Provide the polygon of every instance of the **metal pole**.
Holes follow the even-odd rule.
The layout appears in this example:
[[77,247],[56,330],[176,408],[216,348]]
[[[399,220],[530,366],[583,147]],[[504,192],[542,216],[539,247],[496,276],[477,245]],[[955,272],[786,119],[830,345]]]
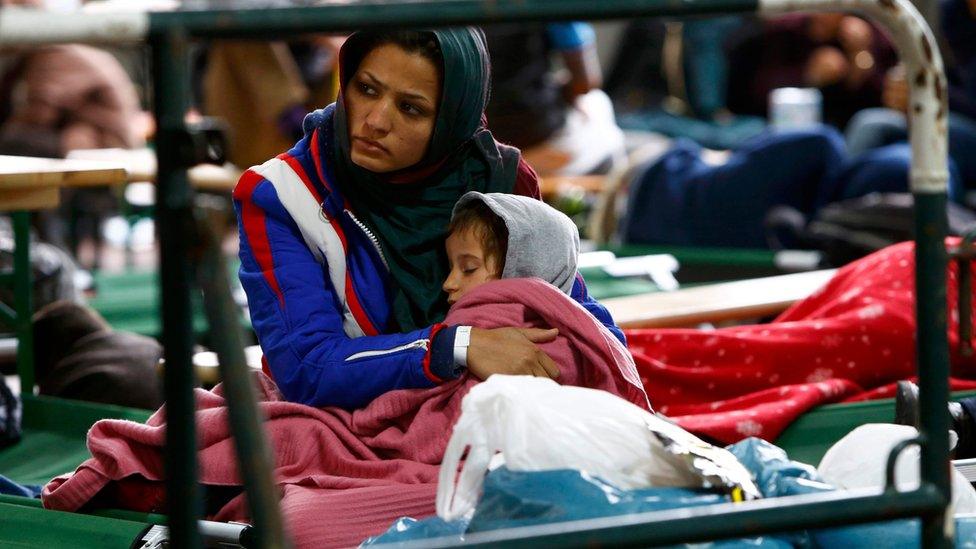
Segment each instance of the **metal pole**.
[[[950,366],[947,339],[947,316],[946,275],[947,253],[943,242],[947,230],[945,193],[923,193],[915,192],[916,261],[917,353],[919,388],[920,431],[925,435],[925,443],[921,447],[921,468],[924,481],[933,483],[945,496],[947,505],[951,494],[948,432],[949,428],[949,417],[946,406],[949,393],[948,371]],[[941,513],[923,517],[923,546],[928,547],[953,547],[954,519],[946,510]]]
[[246,363],[243,340],[239,318],[240,312],[232,297],[228,280],[229,272],[220,244],[221,223],[211,223],[206,209],[200,209],[198,275],[199,284],[204,293],[204,305],[210,329],[211,340],[218,356],[223,391],[226,401],[240,475],[245,488],[253,532],[254,547],[264,549],[289,547],[279,511],[278,491],[273,479],[274,459],[264,436],[263,417],[256,403],[256,397],[252,382],[252,373]]
[[138,13],[82,13],[60,14],[9,8],[0,9],[0,44],[42,44],[75,42],[98,43],[120,43],[138,41],[145,35],[180,27],[191,37],[260,38],[285,38],[296,33],[342,31],[370,27],[446,26],[451,25],[562,20],[603,20],[633,17],[680,16],[755,12],[757,0],[583,0],[506,0],[480,1],[439,0],[411,1],[388,0],[365,2],[323,2],[293,7],[263,7],[259,9],[224,9]]
[[136,43],[145,40],[149,26],[149,15],[145,12],[104,13],[100,14],[86,13],[58,13],[40,9],[7,6],[0,10],[0,45],[38,45],[82,42],[90,44],[102,43],[107,44]]
[[377,2],[323,3],[313,6],[258,10],[176,12],[152,14],[150,26],[172,26],[171,20],[179,20],[191,36],[224,37],[267,37],[271,29],[293,32],[318,32],[381,27],[446,26],[495,22],[519,22],[565,20],[603,20],[617,18],[659,16],[688,16],[702,14],[754,12],[757,0],[686,0],[682,1],[642,0],[543,0],[500,0],[468,2],[452,0],[434,0],[422,2],[384,1]]
[[156,149],[158,161],[156,223],[160,246],[160,265],[162,317],[162,334],[166,363],[164,378],[167,423],[165,464],[168,507],[172,547],[193,549],[201,544],[196,524],[200,514],[200,501],[198,496],[193,386],[192,350],[193,340],[191,295],[192,265],[187,251],[193,239],[192,192],[187,180],[181,141],[185,135],[184,118],[189,87],[186,63],[187,38],[177,30],[151,35],[153,70],[153,101],[157,127]]
[[18,342],[17,351],[17,369],[20,380],[22,394],[33,395],[35,381],[34,368],[34,352],[32,323],[33,305],[32,269],[30,258],[30,213],[25,211],[11,213],[15,240],[13,270],[14,292],[15,330]]

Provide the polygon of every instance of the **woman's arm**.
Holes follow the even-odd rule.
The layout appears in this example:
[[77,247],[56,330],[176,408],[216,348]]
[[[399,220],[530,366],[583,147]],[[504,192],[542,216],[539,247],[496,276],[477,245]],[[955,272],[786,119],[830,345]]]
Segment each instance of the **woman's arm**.
[[288,400],[316,406],[361,407],[380,395],[393,389],[431,387],[443,380],[432,370],[446,361],[433,356],[431,341],[441,325],[408,333],[351,338],[344,333],[341,305],[322,264],[318,263],[306,245],[297,226],[279,200],[273,185],[268,180],[244,176],[233,193],[240,229],[240,278],[247,295],[252,323],[275,381]]

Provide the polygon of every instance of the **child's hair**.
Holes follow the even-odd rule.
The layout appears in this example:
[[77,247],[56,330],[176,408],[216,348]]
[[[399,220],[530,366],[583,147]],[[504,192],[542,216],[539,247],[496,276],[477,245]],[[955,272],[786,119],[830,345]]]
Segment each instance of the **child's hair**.
[[493,258],[496,269],[494,275],[500,277],[504,269],[507,252],[509,235],[507,227],[501,217],[494,213],[484,202],[476,200],[466,203],[455,212],[448,228],[448,234],[465,231],[471,231],[480,239],[486,261]]

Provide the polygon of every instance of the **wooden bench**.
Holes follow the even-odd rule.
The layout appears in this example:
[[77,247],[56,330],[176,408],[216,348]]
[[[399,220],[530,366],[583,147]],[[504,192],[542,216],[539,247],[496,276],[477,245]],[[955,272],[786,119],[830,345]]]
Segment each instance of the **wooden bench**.
[[126,171],[118,162],[41,158],[0,155],[0,211],[36,210],[56,207],[59,203],[59,192],[61,186],[93,186],[118,184],[126,181]]
[[603,191],[606,180],[606,176],[602,175],[582,175],[580,176],[548,176],[541,178],[539,182],[540,191],[544,199],[549,199],[554,198],[561,192],[576,189],[581,189],[588,194],[599,194]]
[[[155,153],[149,148],[135,149],[85,149],[72,151],[67,155],[70,160],[86,160],[109,161],[122,164],[127,172],[127,182],[155,182],[157,169]],[[231,191],[236,184],[242,172],[238,167],[228,164],[221,166],[209,164],[202,164],[188,169],[188,176],[192,185],[198,189],[217,192],[222,191]],[[540,190],[543,197],[550,198],[557,196],[561,190],[580,189],[587,193],[602,193],[607,176],[599,175],[583,175],[581,176],[548,176],[540,179]]]
[[795,302],[810,295],[828,281],[835,273],[836,269],[829,269],[707,285],[667,292],[660,292],[602,300],[621,328],[645,328],[692,327],[705,322],[720,322],[762,317],[779,313]]
[[[96,161],[110,161],[123,165],[127,176],[125,182],[155,182],[157,174],[157,161],[154,151],[148,148],[135,149],[87,149],[71,151],[68,155],[69,159]],[[229,163],[222,166],[210,164],[201,164],[188,169],[188,180],[195,189],[213,192],[231,192],[243,171]]]

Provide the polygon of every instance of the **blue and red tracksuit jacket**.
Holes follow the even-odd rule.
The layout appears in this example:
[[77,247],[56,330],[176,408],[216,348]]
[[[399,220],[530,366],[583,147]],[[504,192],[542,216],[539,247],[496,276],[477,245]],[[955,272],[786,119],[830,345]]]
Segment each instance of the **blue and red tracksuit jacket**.
[[[391,281],[378,244],[366,227],[356,219],[334,184],[335,176],[327,161],[332,125],[332,106],[312,114],[307,133],[290,151],[244,172],[233,193],[240,233],[240,279],[247,296],[252,324],[264,353],[265,368],[275,380],[286,399],[314,406],[362,407],[381,394],[394,389],[430,387],[457,376],[453,358],[454,328],[440,324],[406,333],[390,333],[394,328],[391,312]],[[623,336],[601,304],[588,297],[582,278],[578,276],[571,295],[623,341]]]

